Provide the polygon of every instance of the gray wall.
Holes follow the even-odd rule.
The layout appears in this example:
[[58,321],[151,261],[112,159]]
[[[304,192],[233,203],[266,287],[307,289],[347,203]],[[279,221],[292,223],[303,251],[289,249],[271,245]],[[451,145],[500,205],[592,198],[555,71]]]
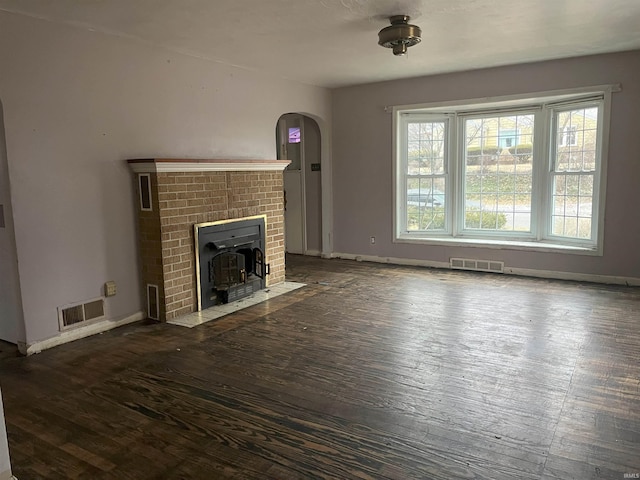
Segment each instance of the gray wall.
[[304,116],[304,123],[305,174],[306,214],[306,221],[307,251],[314,253],[320,253],[322,249],[322,209],[321,186],[321,171],[311,171],[311,163],[321,163],[321,134],[317,123],[313,119]]
[[12,14],[0,11],[0,99],[3,103],[8,165],[25,331],[23,338],[28,344],[58,336],[57,307],[99,297],[107,280],[115,280],[118,286],[117,295],[106,300],[107,320],[125,319],[139,313],[142,307],[139,284],[134,197],[132,175],[124,159],[141,157],[276,159],[273,125],[284,112],[300,111],[323,120],[322,128],[330,128],[330,91],[228,65],[183,55],[132,40]]
[[[338,253],[367,255],[441,262],[448,262],[450,257],[479,258],[504,261],[507,267],[630,277],[640,277],[640,222],[636,207],[639,201],[640,155],[640,51],[630,52],[464,72],[344,88],[333,91],[333,159],[334,251]],[[392,115],[384,111],[385,106],[425,103],[538,92],[615,83],[621,83],[623,92],[613,94],[605,220],[604,253],[602,257],[466,247],[428,246],[392,243]],[[375,246],[369,243],[370,236],[378,237]]]
[[24,327],[19,286],[18,268],[12,210],[4,128],[4,119],[2,103],[0,101],[0,273],[0,339],[14,343],[24,339]]

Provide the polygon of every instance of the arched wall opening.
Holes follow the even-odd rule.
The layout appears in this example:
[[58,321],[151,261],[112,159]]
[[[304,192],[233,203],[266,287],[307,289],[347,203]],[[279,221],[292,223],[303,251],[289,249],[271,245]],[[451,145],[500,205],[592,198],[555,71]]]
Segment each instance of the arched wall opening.
[[283,114],[278,120],[276,128],[276,137],[278,158],[291,160],[292,164],[284,171],[285,195],[285,243],[287,252],[328,257],[331,251],[331,198],[330,194],[331,176],[328,136],[323,120],[311,114],[295,112]]

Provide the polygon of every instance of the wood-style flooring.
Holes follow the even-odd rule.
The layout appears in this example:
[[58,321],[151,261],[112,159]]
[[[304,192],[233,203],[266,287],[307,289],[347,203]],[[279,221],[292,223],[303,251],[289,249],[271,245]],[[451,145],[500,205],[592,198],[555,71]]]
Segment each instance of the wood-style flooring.
[[24,358],[16,355],[9,344],[0,346],[0,377],[13,470],[18,479],[353,479],[621,479],[640,472],[640,289],[600,285],[291,256],[287,258],[287,280],[308,283],[306,287],[192,329],[150,322],[134,324]]

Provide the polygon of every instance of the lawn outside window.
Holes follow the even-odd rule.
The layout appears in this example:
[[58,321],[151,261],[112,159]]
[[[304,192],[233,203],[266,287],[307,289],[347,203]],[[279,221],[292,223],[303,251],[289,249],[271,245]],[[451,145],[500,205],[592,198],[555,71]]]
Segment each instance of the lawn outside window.
[[602,254],[603,221],[610,96],[616,87],[609,86],[568,92],[554,92],[523,97],[498,98],[449,104],[394,107],[395,183],[395,242],[436,243],[569,251],[577,253]]

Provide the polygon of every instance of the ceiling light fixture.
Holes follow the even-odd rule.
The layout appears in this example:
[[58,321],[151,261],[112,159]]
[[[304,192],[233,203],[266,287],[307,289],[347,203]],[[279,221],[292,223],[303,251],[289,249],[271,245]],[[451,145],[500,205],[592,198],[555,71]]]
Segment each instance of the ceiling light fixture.
[[384,47],[393,49],[393,54],[397,56],[406,54],[408,47],[414,46],[421,41],[421,29],[417,26],[407,23],[411,18],[407,15],[396,15],[389,17],[391,25],[384,28],[378,33],[379,40],[378,44]]

